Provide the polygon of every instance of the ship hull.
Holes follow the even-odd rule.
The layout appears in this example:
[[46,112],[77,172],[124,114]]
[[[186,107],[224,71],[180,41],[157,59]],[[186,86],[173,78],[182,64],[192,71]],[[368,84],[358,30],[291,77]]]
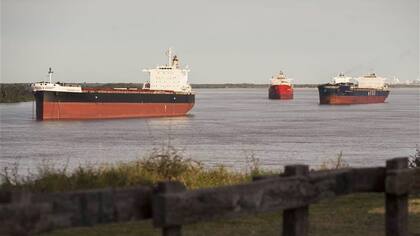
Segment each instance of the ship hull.
[[127,118],[154,117],[177,116],[184,115],[194,107],[195,98],[195,94],[183,94],[167,93],[161,94],[157,93],[121,92],[116,93],[108,91],[107,93],[101,92],[83,92],[81,93],[38,91],[34,93],[36,104],[36,116],[37,120],[58,120],[81,119],[104,119]]
[[389,94],[389,90],[381,89],[375,89],[353,88],[348,85],[333,85],[327,84],[318,86],[320,104],[335,105],[340,105],[363,104],[380,103],[384,103]]
[[271,85],[269,89],[269,99],[293,99],[293,87],[288,85]]

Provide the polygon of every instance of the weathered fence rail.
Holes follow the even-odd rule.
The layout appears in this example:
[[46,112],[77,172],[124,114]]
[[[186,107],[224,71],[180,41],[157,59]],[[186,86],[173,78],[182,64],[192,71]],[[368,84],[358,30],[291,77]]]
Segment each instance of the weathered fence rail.
[[15,192],[3,192],[0,196],[0,235],[4,235],[9,231],[18,232],[21,236],[26,232],[30,234],[37,232],[42,232],[57,228],[62,228],[80,226],[90,226],[95,224],[115,222],[122,222],[132,220],[139,220],[151,218],[151,206],[153,189],[150,187],[138,186],[124,189],[105,189],[73,192],[43,193]]
[[187,190],[181,182],[163,182],[154,187],[140,186],[121,189],[106,189],[61,193],[37,193],[5,191],[0,192],[0,235],[29,235],[54,229],[61,228],[148,219],[152,218],[155,226],[162,228],[162,235],[182,235],[182,225],[215,219],[235,217],[256,212],[269,212],[283,210],[283,235],[307,235],[309,226],[309,205],[324,199],[353,193],[368,192],[384,192],[386,201],[385,207],[386,211],[385,218],[386,235],[408,235],[407,227],[408,217],[408,195],[415,192],[420,193],[420,168],[408,169],[406,157],[387,160],[386,167],[362,168],[352,168],[336,170],[309,172],[308,166],[302,165],[286,166],[284,174],[277,176],[256,176],[253,182],[229,186],[194,190]]

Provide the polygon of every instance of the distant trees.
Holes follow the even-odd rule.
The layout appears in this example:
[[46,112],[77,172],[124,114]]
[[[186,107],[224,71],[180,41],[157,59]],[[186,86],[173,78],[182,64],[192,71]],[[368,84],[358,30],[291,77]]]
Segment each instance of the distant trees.
[[7,103],[20,102],[29,101],[33,100],[33,95],[29,84],[26,84],[23,83],[19,84],[0,84],[0,103]]

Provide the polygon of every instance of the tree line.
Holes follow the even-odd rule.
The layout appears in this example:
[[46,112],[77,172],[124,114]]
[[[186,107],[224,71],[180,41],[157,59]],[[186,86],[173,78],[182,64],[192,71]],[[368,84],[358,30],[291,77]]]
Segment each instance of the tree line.
[[18,83],[20,84],[0,84],[0,103],[5,103],[22,102],[29,101],[33,100],[33,95],[30,86],[30,84],[22,83]]

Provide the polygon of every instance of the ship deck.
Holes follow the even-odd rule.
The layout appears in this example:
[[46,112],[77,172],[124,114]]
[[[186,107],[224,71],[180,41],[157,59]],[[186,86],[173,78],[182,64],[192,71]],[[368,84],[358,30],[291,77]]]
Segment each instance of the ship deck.
[[89,93],[104,93],[123,94],[176,94],[180,92],[162,90],[152,90],[133,88],[82,88],[82,92]]

